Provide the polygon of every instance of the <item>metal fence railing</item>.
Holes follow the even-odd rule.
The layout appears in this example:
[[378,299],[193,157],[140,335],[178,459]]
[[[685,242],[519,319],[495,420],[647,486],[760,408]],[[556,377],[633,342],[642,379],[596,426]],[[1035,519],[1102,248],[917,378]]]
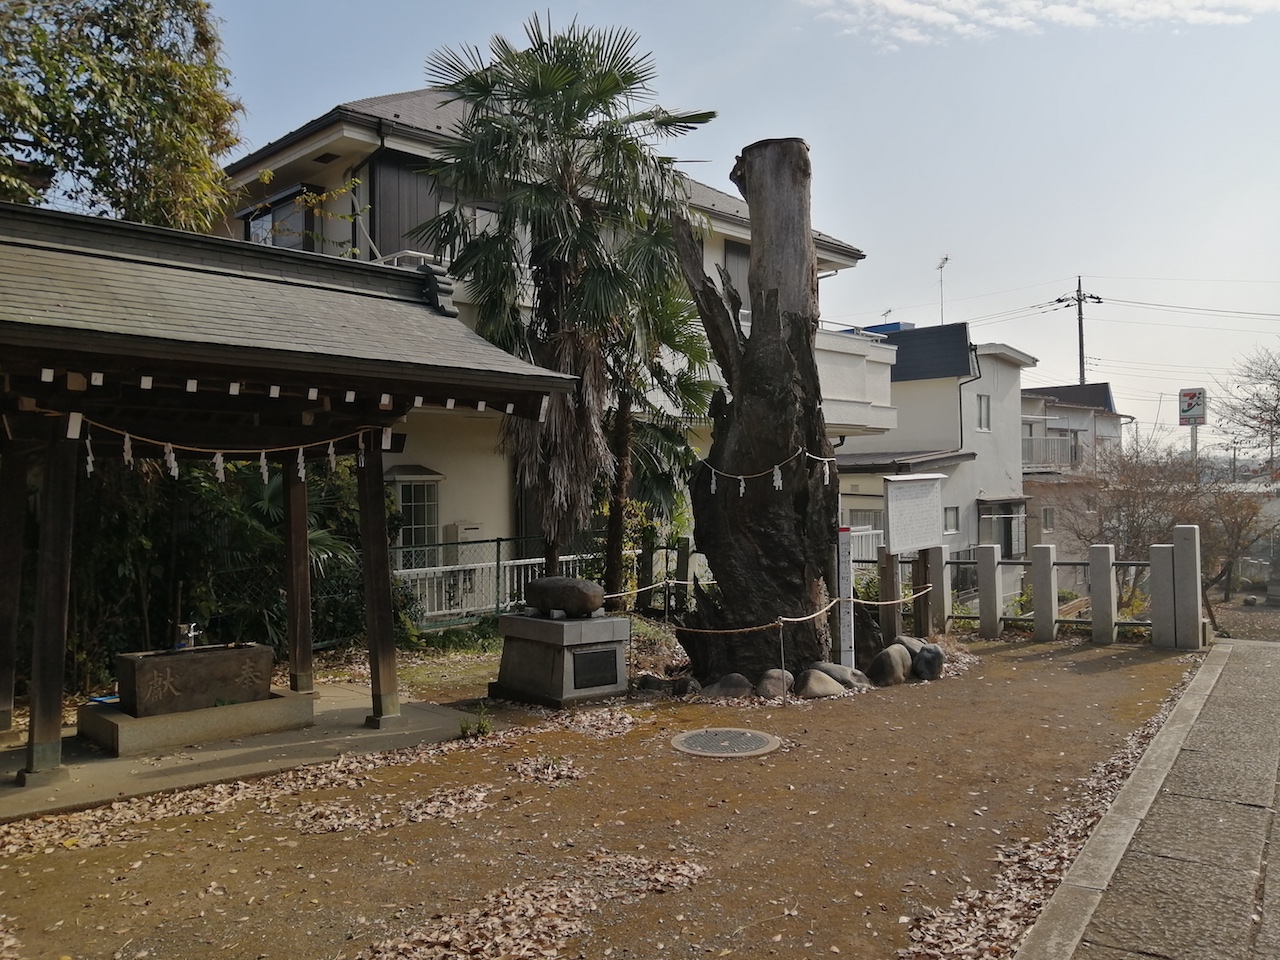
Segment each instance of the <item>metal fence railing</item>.
[[[412,594],[416,602],[415,614],[420,626],[435,626],[508,610],[522,601],[527,583],[544,575],[545,565],[540,539],[527,538],[499,539],[421,546],[392,548],[392,567],[395,576]],[[598,552],[590,551],[560,556],[560,575],[598,579],[602,562]],[[537,557],[528,555],[533,548],[538,551]]]

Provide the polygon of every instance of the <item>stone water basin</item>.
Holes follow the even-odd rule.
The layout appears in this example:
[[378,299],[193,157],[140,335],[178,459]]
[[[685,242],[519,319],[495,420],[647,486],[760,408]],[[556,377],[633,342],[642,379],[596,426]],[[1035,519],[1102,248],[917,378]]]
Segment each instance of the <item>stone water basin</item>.
[[117,654],[116,666],[120,711],[134,717],[146,717],[267,699],[271,696],[270,685],[274,652],[264,644],[212,644],[169,650]]

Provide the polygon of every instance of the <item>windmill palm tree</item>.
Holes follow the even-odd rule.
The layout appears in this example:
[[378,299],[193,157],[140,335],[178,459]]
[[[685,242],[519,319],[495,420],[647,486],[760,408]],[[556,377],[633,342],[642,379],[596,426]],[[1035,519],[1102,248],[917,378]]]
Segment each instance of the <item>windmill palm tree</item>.
[[571,26],[555,33],[535,15],[524,26],[528,46],[520,50],[502,36],[492,38],[487,55],[476,47],[440,50],[427,60],[428,78],[466,112],[441,156],[426,169],[453,198],[452,206],[413,232],[436,249],[455,252],[451,272],[470,282],[478,313],[477,330],[493,343],[543,366],[579,377],[575,391],[551,398],[542,423],[508,417],[502,443],[515,462],[518,481],[536,503],[546,544],[547,574],[558,572],[560,543],[590,523],[596,484],[611,479],[616,465],[603,425],[610,397],[608,353],[625,339],[645,289],[645,278],[627,268],[638,259],[637,246],[652,242],[650,225],[687,212],[687,191],[670,157],[658,154],[655,144],[690,131],[714,117],[713,112],[669,112],[652,103],[653,57],[636,52],[637,37],[628,30]]
[[608,419],[611,444],[616,464],[609,495],[603,584],[607,595],[616,595],[622,591],[624,576],[624,523],[627,501],[635,495],[644,502],[650,517],[669,520],[698,458],[687,440],[686,419],[704,417],[715,385],[706,375],[711,363],[710,348],[682,278],[653,276],[625,338],[607,357],[615,400]]

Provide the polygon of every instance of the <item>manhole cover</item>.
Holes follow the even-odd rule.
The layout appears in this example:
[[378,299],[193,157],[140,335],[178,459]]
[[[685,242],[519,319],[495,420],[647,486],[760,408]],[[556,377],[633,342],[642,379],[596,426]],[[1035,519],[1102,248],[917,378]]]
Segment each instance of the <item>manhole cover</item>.
[[712,757],[735,757],[764,755],[775,750],[780,746],[780,740],[775,736],[752,730],[736,728],[711,728],[677,734],[671,742],[675,749],[693,755]]

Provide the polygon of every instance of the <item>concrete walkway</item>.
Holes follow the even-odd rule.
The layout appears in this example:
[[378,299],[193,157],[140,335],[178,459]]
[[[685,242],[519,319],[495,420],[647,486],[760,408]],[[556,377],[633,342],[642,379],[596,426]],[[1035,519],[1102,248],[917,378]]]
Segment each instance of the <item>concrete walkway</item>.
[[1280,956],[1280,869],[1268,876],[1269,847],[1276,829],[1277,771],[1280,760],[1280,644],[1233,640],[1215,644],[1195,677],[1023,943],[1015,960],[1274,960]]
[[0,733],[0,822],[16,818],[94,806],[131,796],[268,774],[333,758],[346,753],[367,753],[453,739],[459,735],[461,722],[475,716],[435,704],[412,702],[401,704],[402,723],[391,728],[375,729],[364,725],[372,704],[368,686],[353,684],[317,684],[314,725],[303,729],[190,746],[153,756],[115,758],[75,735],[72,727],[63,738],[63,764],[69,776],[42,786],[17,786],[16,773],[25,766],[25,734]]

